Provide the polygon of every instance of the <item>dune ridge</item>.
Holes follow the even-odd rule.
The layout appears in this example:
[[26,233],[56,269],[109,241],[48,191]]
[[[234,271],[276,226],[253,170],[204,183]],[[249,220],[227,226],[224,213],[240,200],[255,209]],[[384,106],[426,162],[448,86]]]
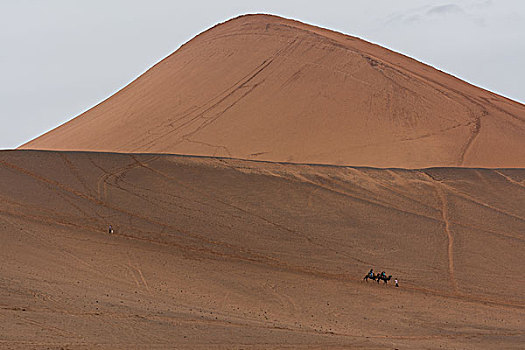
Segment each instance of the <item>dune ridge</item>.
[[410,168],[450,166],[499,168],[525,166],[525,106],[472,85],[405,56],[357,38],[283,18],[267,15],[246,15],[220,24],[200,34],[114,95],[76,118],[20,147],[24,149],[79,150],[130,153],[162,153],[228,157],[283,162]]

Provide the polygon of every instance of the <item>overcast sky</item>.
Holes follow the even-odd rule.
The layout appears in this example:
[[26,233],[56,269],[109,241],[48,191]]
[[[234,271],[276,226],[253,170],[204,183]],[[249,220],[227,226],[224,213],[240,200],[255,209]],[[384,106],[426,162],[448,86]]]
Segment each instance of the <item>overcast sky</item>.
[[474,84],[521,102],[525,103],[525,0],[469,0],[457,1],[419,0],[331,1],[275,0],[254,1],[244,0],[205,1],[119,0],[0,0],[0,149],[14,148],[76,116],[111,95],[197,34],[217,23],[245,13],[271,13],[350,34],[403,53]]

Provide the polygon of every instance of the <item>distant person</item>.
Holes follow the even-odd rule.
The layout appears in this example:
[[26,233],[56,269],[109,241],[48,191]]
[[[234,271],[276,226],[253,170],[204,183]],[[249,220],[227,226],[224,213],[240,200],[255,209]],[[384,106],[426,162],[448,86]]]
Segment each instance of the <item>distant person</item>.
[[109,225],[108,232],[109,234],[113,234],[113,230],[112,225]]
[[383,270],[381,273],[381,277],[384,278],[386,278],[386,274]]
[[373,268],[371,268],[368,274],[370,277],[371,278],[375,277],[374,276]]
[[398,283],[398,279],[396,277],[395,282],[395,287],[399,287]]

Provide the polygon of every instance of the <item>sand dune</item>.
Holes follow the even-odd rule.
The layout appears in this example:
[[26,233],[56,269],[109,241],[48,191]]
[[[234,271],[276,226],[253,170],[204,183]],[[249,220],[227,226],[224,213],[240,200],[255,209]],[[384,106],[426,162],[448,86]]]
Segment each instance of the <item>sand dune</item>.
[[[223,159],[159,155],[132,155],[74,152],[0,151],[0,348],[90,348],[104,349],[183,348],[222,349],[314,348],[323,349],[361,348],[468,349],[521,348],[525,341],[524,328],[525,171],[521,169],[492,170],[451,168],[411,170],[284,164]],[[400,278],[400,288],[360,280],[371,266]],[[113,235],[106,234],[108,223],[116,229]]]
[[[71,121],[15,150],[0,153],[0,348],[150,349],[161,348],[226,349],[393,349],[521,349],[525,341],[524,259],[525,225],[525,106],[471,85],[404,56],[356,38],[274,16],[250,15],[230,20],[199,35],[115,95]],[[400,288],[361,279],[371,266],[400,280]]]
[[199,35],[112,97],[67,123],[20,147],[24,149],[83,150],[134,153],[164,153],[229,157],[284,162],[411,168],[446,166],[487,167],[525,167],[525,106],[471,85],[412,59],[356,38],[282,18],[265,15],[248,15],[223,23]]

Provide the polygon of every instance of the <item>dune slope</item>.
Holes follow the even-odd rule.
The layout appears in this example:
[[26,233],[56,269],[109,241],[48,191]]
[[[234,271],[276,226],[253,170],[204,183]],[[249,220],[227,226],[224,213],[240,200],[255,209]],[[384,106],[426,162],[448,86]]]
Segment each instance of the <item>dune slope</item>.
[[415,168],[443,166],[488,167],[525,167],[525,106],[471,85],[412,59],[356,38],[290,20],[268,15],[247,15],[218,25],[199,35],[110,98],[69,122],[23,145],[22,149],[83,150],[134,153],[168,153],[228,157],[274,161],[362,166]]
[[[248,349],[291,348],[328,349],[357,348],[471,349],[520,348],[525,341],[523,280],[525,239],[525,170],[443,168],[412,170],[282,164],[225,159],[158,155],[132,155],[74,152],[6,151],[0,154],[0,347],[129,349],[156,348]],[[400,287],[361,281],[370,266],[400,279]],[[106,233],[109,223],[116,230],[112,236]]]

